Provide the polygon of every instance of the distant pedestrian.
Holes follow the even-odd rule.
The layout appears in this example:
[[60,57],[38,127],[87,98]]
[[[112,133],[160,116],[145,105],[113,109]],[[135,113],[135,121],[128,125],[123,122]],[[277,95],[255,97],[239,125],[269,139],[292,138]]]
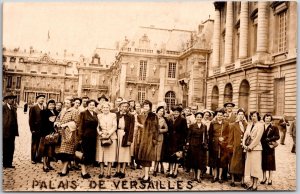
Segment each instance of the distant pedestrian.
[[14,152],[15,148],[15,136],[19,136],[18,129],[17,114],[16,110],[13,105],[15,100],[17,96],[10,94],[4,97],[3,112],[2,116],[3,128],[3,167],[6,168],[14,168],[16,167],[12,165]]
[[281,119],[279,121],[278,126],[280,133],[280,143],[281,145],[285,145],[285,140],[287,129],[287,128],[289,125],[288,120],[287,122],[286,117],[284,114]]
[[23,111],[24,109],[24,114],[26,114],[28,110],[28,103],[26,102],[25,102],[24,107]]
[[260,184],[265,184],[267,180],[266,174],[267,170],[269,172],[268,181],[268,185],[272,185],[272,177],[273,173],[276,169],[275,156],[275,147],[272,145],[280,138],[279,133],[279,131],[277,127],[271,123],[273,118],[271,114],[267,113],[268,114],[265,114],[263,118],[264,124],[264,132],[261,139],[262,149],[263,147],[262,154],[262,161],[263,179]]
[[294,153],[296,153],[296,117],[295,117],[293,122],[291,123],[290,128],[290,134],[293,140],[293,144],[291,152]]
[[30,108],[29,113],[29,122],[30,130],[32,134],[31,147],[31,160],[32,164],[36,164],[37,162],[41,162],[41,158],[38,155],[38,150],[41,136],[42,124],[42,120],[41,111],[45,109],[43,105],[44,103],[45,97],[46,96],[42,94],[35,97],[37,102],[35,105]]

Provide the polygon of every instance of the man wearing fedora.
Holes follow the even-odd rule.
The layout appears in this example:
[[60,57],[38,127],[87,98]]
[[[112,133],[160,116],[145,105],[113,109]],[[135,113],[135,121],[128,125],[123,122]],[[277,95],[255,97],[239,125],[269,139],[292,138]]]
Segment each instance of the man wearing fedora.
[[9,94],[4,97],[3,112],[2,119],[3,117],[3,167],[6,168],[16,168],[12,165],[15,146],[15,136],[19,136],[18,131],[17,114],[16,109],[14,106],[14,100],[17,96],[10,94]]
[[31,151],[31,158],[32,164],[36,164],[37,162],[41,162],[41,158],[38,156],[38,152],[39,144],[41,136],[40,131],[41,133],[42,121],[41,112],[44,108],[43,104],[44,104],[45,95],[42,94],[38,95],[37,94],[36,99],[37,103],[29,109],[29,122],[30,130],[32,134]]

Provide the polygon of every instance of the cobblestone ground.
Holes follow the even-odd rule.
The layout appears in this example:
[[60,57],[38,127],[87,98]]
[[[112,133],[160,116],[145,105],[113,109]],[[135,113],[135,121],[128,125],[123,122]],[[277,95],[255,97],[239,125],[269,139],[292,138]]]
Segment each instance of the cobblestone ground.
[[[127,170],[127,174],[125,179],[115,179],[117,178],[98,180],[99,168],[88,168],[92,178],[88,180],[83,180],[80,175],[80,171],[72,171],[65,177],[61,177],[56,173],[59,172],[61,162],[51,164],[57,170],[46,173],[42,171],[42,164],[32,165],[30,159],[30,147],[31,137],[28,122],[28,114],[24,114],[20,108],[18,112],[19,132],[20,136],[16,138],[16,149],[13,163],[17,169],[3,169],[3,190],[6,191],[99,191],[99,190],[114,191],[187,191],[191,190],[196,191],[202,191],[243,190],[238,182],[237,187],[231,187],[227,181],[222,184],[216,183],[211,183],[209,178],[202,180],[202,183],[188,182],[192,177],[193,173],[187,173],[180,169],[177,180],[168,178],[160,174],[156,177],[152,177],[152,183],[141,184],[136,178],[142,175],[142,170]],[[277,170],[274,174],[273,179],[273,185],[258,185],[258,190],[296,190],[296,155],[290,152],[292,145],[292,140],[288,133],[286,141],[286,145],[279,145],[276,149],[276,160]],[[246,180],[249,184],[250,181],[248,177]],[[113,168],[113,174],[115,173]]]

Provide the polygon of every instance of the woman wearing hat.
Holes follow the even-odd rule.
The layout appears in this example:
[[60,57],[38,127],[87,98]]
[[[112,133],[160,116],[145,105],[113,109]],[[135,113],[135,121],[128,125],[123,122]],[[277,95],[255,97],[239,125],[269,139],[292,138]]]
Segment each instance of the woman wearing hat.
[[168,127],[166,119],[164,118],[165,112],[165,110],[163,106],[159,106],[156,110],[156,114],[158,118],[159,126],[159,131],[158,142],[156,146],[156,158],[154,166],[154,170],[153,175],[156,176],[158,169],[158,165],[160,162],[161,166],[162,170],[163,170],[162,156],[163,145],[164,141],[164,134],[168,132]]
[[81,161],[82,165],[81,166],[81,175],[83,179],[86,179],[91,177],[88,172],[87,174],[86,166],[94,163],[95,162],[96,146],[96,142],[97,130],[98,122],[97,113],[94,111],[97,104],[98,103],[94,100],[90,100],[88,101],[87,102],[87,110],[84,111],[80,113],[79,123],[78,128],[78,139],[84,155],[83,161]]
[[186,119],[181,116],[182,108],[179,106],[174,106],[173,108],[172,106],[173,116],[171,119],[169,131],[170,136],[169,137],[169,146],[168,144],[169,150],[169,155],[170,173],[166,176],[168,177],[177,178],[179,163],[183,162],[182,161],[183,155],[183,147],[184,147],[187,135],[187,123]]
[[233,153],[231,159],[229,171],[231,174],[232,181],[230,185],[235,188],[235,178],[238,176],[242,176],[241,186],[245,188],[247,187],[244,181],[245,158],[246,154],[242,146],[242,142],[246,128],[247,128],[247,122],[245,118],[245,113],[243,109],[239,109],[237,112],[237,118],[236,122],[231,125],[231,132],[229,138],[229,145],[232,146]]
[[118,140],[117,155],[117,159],[118,165],[116,170],[117,170],[116,174],[112,176],[115,177],[124,178],[125,176],[125,171],[127,163],[130,163],[131,159],[130,148],[130,146],[133,141],[134,126],[135,124],[134,116],[128,113],[129,111],[129,103],[125,100],[124,99],[120,102],[119,107],[119,112],[116,113],[117,117],[117,132]]
[[[223,183],[223,181],[221,177],[223,168],[227,167],[228,163],[229,163],[228,159],[227,146],[229,131],[229,124],[224,119],[224,113],[225,113],[223,109],[218,109],[216,112],[216,120],[211,123],[209,131],[209,164],[212,169],[213,167],[213,173],[214,179],[213,177],[212,183],[219,181],[219,183]],[[217,173],[217,169],[219,169],[218,175]]]
[[61,144],[57,151],[59,159],[62,161],[62,169],[60,173],[58,174],[61,176],[66,176],[68,173],[68,163],[72,160],[74,159],[75,149],[75,132],[77,128],[78,124],[79,117],[78,110],[74,109],[72,106],[73,99],[69,98],[66,98],[64,102],[64,107],[65,107],[60,113],[56,120],[55,125],[60,128],[60,132],[62,137]]
[[159,128],[158,118],[155,113],[152,112],[152,104],[149,100],[145,100],[143,104],[143,108],[144,112],[143,116],[145,117],[144,121],[141,125],[139,139],[138,141],[139,147],[137,154],[137,159],[139,163],[143,168],[144,172],[144,175],[140,180],[145,183],[146,182],[150,182],[150,180],[149,173],[152,162],[156,160],[156,147],[158,142]]
[[[101,163],[100,164],[100,171],[99,178],[103,178],[104,176],[104,163],[108,163],[108,167],[107,174],[106,178],[111,178],[111,172],[112,162],[116,162],[117,152],[117,133],[116,135],[117,127],[117,123],[116,114],[110,112],[110,106],[109,102],[104,102],[100,105],[101,107],[102,113],[98,114],[99,125],[97,129],[98,133],[97,139],[96,160]],[[106,139],[108,138],[111,139],[111,145],[102,146],[101,142],[103,138]]]
[[262,154],[262,161],[263,179],[260,184],[265,184],[267,180],[266,173],[269,172],[268,181],[268,185],[272,185],[272,172],[276,170],[275,155],[275,147],[272,146],[272,142],[273,143],[280,139],[279,132],[278,128],[274,125],[271,123],[273,119],[271,113],[266,113],[263,118],[264,124],[264,132],[261,139],[262,149],[263,147]]
[[[203,111],[203,117],[202,122],[205,126],[206,124],[207,130],[207,134],[209,133],[209,129],[211,124],[212,116],[213,118],[213,112],[210,110],[206,109],[204,110]],[[209,166],[209,151],[207,148],[207,152],[206,163],[207,168],[205,168],[202,172],[202,177],[205,174]],[[209,168],[209,174],[212,175],[212,168]],[[208,135],[207,138],[209,138]]]
[[189,153],[187,161],[188,161],[188,166],[193,169],[194,169],[194,181],[196,181],[201,184],[201,177],[200,179],[201,171],[206,168],[206,160],[207,140],[207,135],[208,137],[207,130],[207,126],[202,123],[203,113],[198,111],[195,115],[196,123],[195,123],[191,125],[190,126],[187,138],[187,145],[189,148],[190,153]]
[[262,124],[260,121],[260,116],[258,112],[254,111],[250,113],[250,118],[251,122],[249,122],[245,133],[244,132],[243,142],[243,146],[246,151],[245,172],[245,176],[250,176],[252,181],[251,187],[250,185],[247,190],[251,190],[256,191],[257,189],[257,184],[258,180],[262,175],[262,151],[261,138],[263,134],[264,130],[263,122]]
[[50,162],[49,158],[53,157],[54,153],[55,145],[47,144],[45,144],[45,137],[50,134],[55,132],[54,123],[58,114],[58,113],[55,109],[55,101],[50,99],[47,103],[46,109],[45,109],[41,111],[42,119],[42,123],[41,138],[39,148],[39,155],[42,156],[43,162],[43,170],[44,172],[48,172],[49,170],[53,170],[53,168],[50,164]]

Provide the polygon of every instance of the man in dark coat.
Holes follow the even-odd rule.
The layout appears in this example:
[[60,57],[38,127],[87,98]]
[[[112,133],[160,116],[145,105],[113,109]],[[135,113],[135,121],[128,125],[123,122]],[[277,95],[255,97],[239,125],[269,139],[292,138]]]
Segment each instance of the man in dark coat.
[[37,103],[29,109],[29,122],[30,130],[32,134],[31,151],[31,158],[32,164],[36,164],[36,163],[41,161],[41,159],[38,155],[38,151],[41,135],[42,121],[42,117],[41,112],[44,108],[43,103],[44,103],[45,95],[37,95],[36,98]]
[[278,128],[280,132],[280,143],[281,145],[285,145],[285,140],[287,129],[287,128],[289,125],[289,124],[285,117],[287,116],[283,115],[282,120],[281,118],[278,124]]
[[4,97],[5,102],[3,105],[3,156],[3,167],[6,168],[16,168],[12,165],[15,146],[15,137],[20,135],[18,133],[17,113],[15,107],[13,106],[16,96],[10,94]]

